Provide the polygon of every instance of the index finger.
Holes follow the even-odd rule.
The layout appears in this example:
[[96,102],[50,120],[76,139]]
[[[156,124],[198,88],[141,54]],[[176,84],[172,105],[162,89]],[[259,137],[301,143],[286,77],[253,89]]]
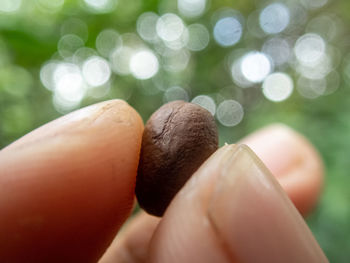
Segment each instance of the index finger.
[[112,240],[119,228],[131,211],[134,195],[134,188],[143,128],[141,117],[126,103],[119,100],[112,100],[88,107],[70,114],[46,125],[29,134],[0,152],[0,258],[2,262],[96,262]]

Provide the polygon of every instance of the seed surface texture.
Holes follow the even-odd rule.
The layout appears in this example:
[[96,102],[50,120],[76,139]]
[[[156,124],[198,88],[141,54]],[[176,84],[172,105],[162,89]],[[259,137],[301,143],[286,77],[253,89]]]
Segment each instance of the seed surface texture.
[[199,167],[218,147],[218,134],[216,124],[214,119],[210,112],[198,105],[182,101],[174,101],[164,105],[155,112],[146,123],[143,135],[141,152],[136,185],[136,195],[140,206],[150,214],[158,216],[162,216],[165,210],[173,198],[189,178]]

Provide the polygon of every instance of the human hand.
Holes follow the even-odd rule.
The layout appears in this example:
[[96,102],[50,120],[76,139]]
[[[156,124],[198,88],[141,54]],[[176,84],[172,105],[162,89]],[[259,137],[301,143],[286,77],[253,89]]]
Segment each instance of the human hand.
[[[122,101],[108,101],[78,111],[63,117],[36,130],[0,151],[0,262],[97,262],[129,215],[133,206],[135,181],[143,127],[142,120],[132,108]],[[225,146],[212,155],[193,176],[171,203],[162,219],[151,216],[142,212],[130,221],[117,237],[100,261],[101,263],[116,262],[328,262],[303,220],[275,180],[251,151],[246,146]],[[322,166],[316,152],[303,138],[283,126],[273,126],[244,140],[264,161],[277,178],[300,212],[307,213],[314,205],[319,195],[322,179]]]

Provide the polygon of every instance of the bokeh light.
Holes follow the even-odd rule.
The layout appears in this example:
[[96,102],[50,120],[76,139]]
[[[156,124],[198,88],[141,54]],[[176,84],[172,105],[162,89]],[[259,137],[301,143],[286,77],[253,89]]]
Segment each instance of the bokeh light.
[[99,53],[103,56],[105,57],[109,57],[112,52],[116,49],[122,45],[122,41],[117,31],[113,29],[106,29],[99,33],[99,34],[96,39],[96,48]]
[[127,46],[121,46],[113,51],[111,55],[109,60],[110,60],[112,70],[116,73],[120,75],[126,75],[130,74],[130,62],[131,58],[134,53],[133,49]]
[[313,65],[317,64],[324,55],[326,50],[326,44],[324,40],[319,35],[311,33],[309,33],[302,36],[297,40],[294,48],[294,52],[296,57],[301,64],[315,66]]
[[59,40],[57,49],[58,49],[59,54],[64,58],[70,57],[74,54],[76,50],[83,46],[84,46],[84,42],[81,38],[77,36],[72,34],[67,34],[69,35],[65,35]]
[[89,58],[84,62],[84,63],[82,67],[82,72],[84,79],[88,85],[89,85],[93,87],[101,86],[107,83],[111,75],[111,70],[109,65],[108,62],[104,59],[100,57],[96,56]]
[[220,103],[218,107],[216,112],[216,116],[219,122],[223,125],[228,127],[232,127],[235,126],[241,122],[243,118],[244,113],[242,105],[238,102],[234,100],[224,100],[224,101]]
[[80,38],[85,42],[87,41],[88,37],[88,29],[87,25],[83,20],[76,18],[70,18],[66,20],[62,23],[61,30],[60,29],[61,36],[68,35],[72,35],[77,36]]
[[187,48],[192,51],[200,51],[206,48],[208,45],[210,38],[209,32],[205,26],[201,24],[192,24],[188,26],[189,38],[187,45]]
[[54,104],[57,110],[61,112],[69,111],[77,107],[78,107],[85,95],[86,89],[82,75],[80,70],[78,66],[70,63],[60,63],[56,68],[53,75],[54,85]]
[[214,27],[213,34],[214,34],[214,38],[218,44],[224,47],[227,47],[235,45],[241,38],[242,36],[243,30],[241,22],[235,17],[223,17],[217,21]]
[[55,95],[62,99],[62,100],[73,103],[80,103],[84,96],[84,89],[83,80],[81,74],[77,73],[69,73],[65,74],[57,81],[55,89]]
[[87,90],[87,95],[92,98],[96,99],[100,99],[108,95],[110,91],[111,85],[110,87],[110,83],[106,83],[106,84],[99,86],[93,87],[89,87],[88,92]]
[[138,21],[137,19],[137,24],[136,28],[138,33],[141,37],[143,39],[146,41],[151,42],[155,42],[158,38],[156,27],[159,16],[156,14],[152,12],[146,12],[139,16]]
[[53,92],[53,103],[57,111],[64,113],[68,112],[79,107],[79,106],[85,95],[87,90],[87,86],[84,80],[82,72],[80,68],[76,64],[64,62],[56,61],[50,61],[41,67],[40,74],[40,79],[43,85],[49,90]]
[[132,55],[130,62],[130,69],[131,73],[135,78],[140,79],[148,79],[154,76],[158,71],[159,67],[159,63],[157,58],[155,54],[150,50],[141,50]]
[[309,17],[309,14],[307,9],[297,1],[287,1],[286,3],[288,6],[290,14],[290,22],[288,28],[285,33],[288,33],[289,36],[291,36],[295,33],[298,35],[302,34],[299,30],[303,29],[308,21]]
[[13,13],[17,12],[20,8],[22,4],[22,0],[0,0],[0,14],[3,13]]
[[214,116],[216,112],[216,104],[214,100],[210,97],[206,95],[200,95],[193,98],[191,102],[199,105],[207,110]]
[[53,13],[57,12],[61,10],[63,6],[65,1],[63,0],[35,0],[36,3],[39,8],[46,12]]
[[185,26],[181,18],[176,15],[171,13],[167,13],[162,16],[157,20],[156,29],[158,36],[163,40],[167,42],[170,42],[175,41],[180,39],[185,29]]
[[341,80],[340,74],[335,70],[333,70],[328,74],[326,79],[327,81],[327,85],[326,90],[324,93],[324,95],[329,95],[333,93],[339,88]]
[[328,41],[330,41],[334,40],[339,32],[341,25],[339,25],[338,19],[335,15],[329,16],[331,15],[321,15],[314,18],[307,24],[306,31],[310,33],[315,33],[319,35]]
[[168,50],[163,54],[162,63],[164,69],[169,72],[178,72],[182,71],[186,69],[189,63],[190,59],[190,53],[189,51],[185,49],[180,49],[182,50]]
[[325,79],[310,79],[300,76],[297,82],[297,90],[299,94],[306,98],[311,99],[315,99],[325,93],[327,87],[327,83]]
[[93,56],[97,56],[98,55],[97,51],[91,48],[86,47],[82,47],[75,51],[74,55],[73,53],[72,62],[78,65],[82,65],[87,59]]
[[59,64],[58,62],[53,61],[49,61],[41,67],[40,74],[40,79],[45,88],[46,88],[49,90],[53,91],[55,87],[54,73]]
[[293,88],[293,82],[290,76],[284,73],[278,72],[276,73],[270,74],[264,81],[262,87],[264,96],[269,100],[276,102],[280,102],[285,100],[292,94]]
[[266,54],[273,60],[274,64],[274,65],[279,66],[289,62],[290,58],[291,58],[292,52],[291,48],[287,40],[284,39],[279,37],[275,37],[275,38],[268,39],[264,44],[262,48],[262,52]]
[[260,19],[259,21],[260,15],[260,11],[258,10],[256,10],[249,14],[249,15],[246,22],[247,30],[252,37],[259,39],[266,37],[266,34],[262,29],[260,25]]
[[159,38],[163,40],[164,45],[168,48],[175,50],[178,50],[186,46],[189,38],[189,34],[188,30],[183,21],[180,17],[175,14],[171,13],[166,13],[160,17],[157,21],[156,27],[156,31]]
[[260,25],[264,32],[268,34],[276,34],[281,32],[286,29],[289,23],[290,19],[290,14],[288,8],[285,4],[281,3],[273,3],[264,8],[261,12],[259,17]]
[[245,55],[242,59],[241,66],[241,70],[244,77],[249,81],[254,83],[258,83],[263,81],[268,74],[272,71],[273,67],[273,66],[269,58],[263,53],[255,51],[252,51]]
[[53,74],[54,88],[56,88],[57,84],[60,80],[62,78],[66,75],[71,73],[74,74],[79,75],[81,71],[80,72],[80,68],[76,65],[72,63],[64,62],[58,62],[57,65],[54,70]]
[[244,88],[250,87],[254,84],[250,81],[243,75],[242,70],[242,57],[240,57],[233,62],[230,69],[231,69],[231,75],[234,82],[237,86]]
[[114,10],[117,4],[117,0],[84,0],[84,2],[89,11],[96,13],[106,13],[110,12]]
[[326,5],[328,1],[329,0],[301,0],[301,2],[306,8],[311,9],[317,9],[322,7]]
[[177,5],[179,12],[182,16],[189,17],[196,17],[201,16],[204,12],[206,8],[206,0],[177,0]]
[[313,79],[319,79],[323,78],[331,71],[333,67],[332,65],[331,58],[326,53],[325,55],[321,57],[317,64],[312,65],[306,65],[302,64],[296,65],[296,71],[300,74],[308,78]]
[[188,101],[189,99],[188,92],[183,88],[179,86],[175,86],[168,88],[165,92],[163,98],[164,103],[172,101],[179,100]]

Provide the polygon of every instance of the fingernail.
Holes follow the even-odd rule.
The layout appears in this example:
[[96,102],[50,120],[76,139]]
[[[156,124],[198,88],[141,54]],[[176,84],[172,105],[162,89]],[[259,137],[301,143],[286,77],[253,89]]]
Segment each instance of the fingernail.
[[227,145],[229,144],[225,145],[219,149],[203,164],[201,168],[203,169],[207,169],[211,167],[217,168],[215,167],[219,166],[224,166],[234,154],[236,151],[238,147],[239,146],[235,144]]
[[236,151],[239,145],[233,144],[229,145],[226,145],[220,148],[205,161],[201,166],[196,173],[196,176],[198,173],[199,177],[204,178],[208,175],[212,174],[213,172],[218,170],[222,170],[222,167],[226,165],[227,163],[232,157]]
[[241,145],[237,148],[228,165],[222,172],[211,198],[208,210],[208,217],[223,248],[228,257],[239,262],[318,262],[329,262],[305,222],[276,180],[256,155],[246,145]]

